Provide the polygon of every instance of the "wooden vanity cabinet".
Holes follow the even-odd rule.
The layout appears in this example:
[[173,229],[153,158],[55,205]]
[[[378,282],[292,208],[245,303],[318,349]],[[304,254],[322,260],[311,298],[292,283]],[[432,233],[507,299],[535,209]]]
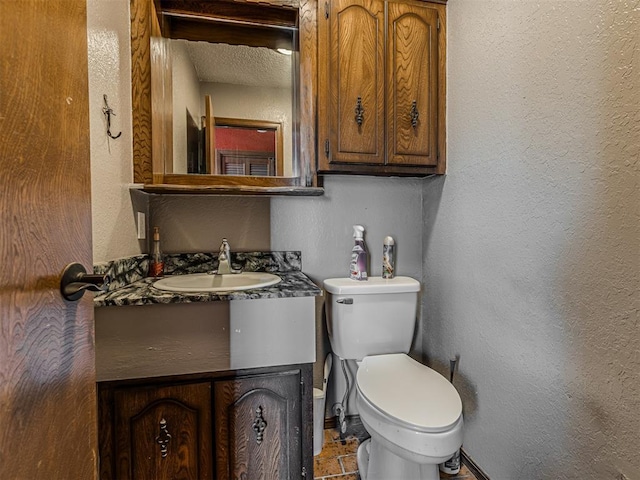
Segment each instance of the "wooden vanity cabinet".
[[444,2],[364,0],[328,0],[319,6],[318,25],[319,51],[319,117],[318,126],[320,146],[318,172],[357,173],[387,175],[421,175],[445,172],[445,89],[446,41],[445,24],[446,14]]
[[113,420],[114,474],[103,478],[147,480],[204,480],[213,479],[212,459],[211,382],[200,383],[116,388],[113,392]]
[[221,480],[252,479],[286,479],[303,478],[302,451],[300,377],[294,372],[234,379],[215,383],[214,415],[216,428],[216,479]]
[[98,383],[99,403],[100,479],[105,480],[225,480],[284,480],[313,477],[312,365],[264,368],[247,371],[169,377],[161,379],[128,380]]

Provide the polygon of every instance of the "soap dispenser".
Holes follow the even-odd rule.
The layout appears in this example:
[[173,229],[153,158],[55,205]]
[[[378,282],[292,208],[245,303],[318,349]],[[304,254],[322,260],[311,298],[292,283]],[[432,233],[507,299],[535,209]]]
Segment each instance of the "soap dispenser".
[[160,236],[159,227],[154,227],[152,249],[150,257],[149,277],[162,277],[164,274],[164,260],[160,244]]

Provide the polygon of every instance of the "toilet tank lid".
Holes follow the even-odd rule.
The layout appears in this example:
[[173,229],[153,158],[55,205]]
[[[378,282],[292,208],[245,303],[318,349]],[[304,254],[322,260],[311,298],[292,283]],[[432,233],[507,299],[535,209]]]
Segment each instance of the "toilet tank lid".
[[370,277],[365,281],[360,281],[347,278],[336,278],[326,279],[323,284],[326,291],[333,294],[374,294],[395,293],[418,292],[420,289],[420,283],[415,279],[408,277],[399,276],[391,279],[386,279],[379,277]]

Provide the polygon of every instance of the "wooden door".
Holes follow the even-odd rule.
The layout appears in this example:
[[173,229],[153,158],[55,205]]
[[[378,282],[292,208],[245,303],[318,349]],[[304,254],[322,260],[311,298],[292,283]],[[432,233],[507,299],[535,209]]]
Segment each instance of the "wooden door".
[[[331,0],[328,20],[329,36],[329,70],[327,74],[328,82],[330,156],[330,163],[385,164],[384,139],[384,27],[384,2],[376,0]],[[328,23],[321,19],[321,26]],[[320,110],[324,109],[326,105],[320,105]]]
[[[213,452],[211,414],[211,382],[193,384],[121,388],[113,391],[113,410],[100,415],[106,418],[112,417],[112,424],[115,449],[115,474],[111,473],[110,465],[101,466],[101,477],[122,480],[209,480],[213,478]],[[106,455],[105,461],[109,461],[110,455]]]
[[[303,478],[301,387],[301,378],[299,370],[216,382],[214,389],[214,408],[215,412],[217,480],[288,480],[296,478]],[[312,477],[312,471],[307,472]]]
[[387,49],[387,163],[399,165],[437,165],[438,159],[438,35],[438,11],[433,7],[411,4],[388,2],[387,29],[388,34]]
[[0,241],[0,479],[95,479],[97,454],[93,311],[91,294],[76,303],[63,300],[59,292],[60,273],[69,262],[80,262],[90,271],[92,267],[87,56],[86,0],[49,1],[3,0],[0,4],[0,207],[1,228]]

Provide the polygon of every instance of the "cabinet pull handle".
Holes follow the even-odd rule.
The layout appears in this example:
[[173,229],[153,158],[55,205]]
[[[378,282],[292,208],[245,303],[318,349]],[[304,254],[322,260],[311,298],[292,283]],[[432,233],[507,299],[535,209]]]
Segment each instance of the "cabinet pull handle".
[[359,127],[362,125],[364,117],[364,109],[362,105],[362,100],[360,96],[358,96],[357,99],[355,110],[355,120]]
[[162,418],[159,423],[160,429],[160,434],[154,439],[160,446],[161,457],[166,458],[168,454],[168,445],[172,437],[170,433],[168,432],[167,428],[167,424],[166,419]]
[[264,431],[268,425],[263,416],[263,409],[260,405],[256,410],[256,415],[252,427],[256,435],[256,441],[258,445],[262,443],[264,434]]
[[412,103],[410,114],[411,123],[413,128],[417,128],[418,121],[419,117],[419,113],[417,107],[417,101],[414,100]]

